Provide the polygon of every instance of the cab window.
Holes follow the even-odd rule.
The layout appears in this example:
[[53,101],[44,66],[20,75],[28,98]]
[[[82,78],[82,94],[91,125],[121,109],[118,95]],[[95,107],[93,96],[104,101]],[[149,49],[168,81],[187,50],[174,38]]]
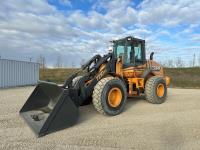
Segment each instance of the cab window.
[[125,46],[118,45],[116,49],[117,57],[124,57],[124,54]]
[[130,45],[128,46],[127,47],[127,56],[126,63],[131,63],[131,50],[132,50]]
[[116,58],[121,57],[122,57],[124,61],[125,64],[128,64],[133,62],[132,59],[133,57],[130,56],[133,54],[132,50],[132,46],[131,45],[127,45],[127,47],[126,47],[123,45],[117,45],[116,48],[115,55],[118,57]]
[[142,60],[141,46],[141,44],[136,44],[138,45],[134,46],[135,58],[136,62],[138,60]]

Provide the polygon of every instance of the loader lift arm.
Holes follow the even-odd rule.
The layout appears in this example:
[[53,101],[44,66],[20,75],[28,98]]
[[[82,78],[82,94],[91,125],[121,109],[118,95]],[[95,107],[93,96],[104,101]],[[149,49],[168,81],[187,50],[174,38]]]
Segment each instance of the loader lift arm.
[[[76,73],[74,74],[65,81],[64,87],[69,87],[68,90],[69,90],[70,96],[76,105],[77,107],[83,105],[86,100],[90,97],[93,91],[94,86],[96,85],[98,81],[110,73],[114,73],[115,71],[115,65],[116,59],[112,56],[114,55],[110,53],[106,55],[105,54],[102,58],[100,55],[96,55],[82,66],[82,69],[79,71],[81,72],[87,71],[85,75],[81,78],[75,86],[72,86],[72,80],[76,77],[78,73]],[[100,72],[99,69],[101,65],[105,65],[105,66]]]

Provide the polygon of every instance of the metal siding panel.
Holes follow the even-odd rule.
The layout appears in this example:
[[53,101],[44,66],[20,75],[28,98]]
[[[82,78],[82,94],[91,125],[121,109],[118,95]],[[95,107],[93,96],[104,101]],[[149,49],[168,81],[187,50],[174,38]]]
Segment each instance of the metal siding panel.
[[11,64],[11,61],[8,61],[6,71],[7,69],[7,75],[6,73],[7,81],[7,86],[10,87],[11,85],[11,80],[10,82],[11,74],[11,66],[10,68]]
[[23,63],[19,63],[19,67],[18,65],[19,69],[18,77],[19,81],[18,85],[23,85],[23,82],[22,84],[23,80],[22,81],[23,76],[22,78],[23,72],[22,74]]
[[8,85],[9,87],[13,84],[11,84],[12,82],[11,81],[12,69],[11,71],[12,61],[8,61],[8,65],[6,69],[7,69],[7,79]]
[[24,74],[23,73],[24,77],[25,81],[24,79],[24,85],[28,85],[26,84],[30,81],[28,81],[29,77],[29,72],[28,74],[29,71],[30,65],[28,69],[27,64],[28,63],[24,63],[24,68],[26,69],[23,70]]
[[30,85],[32,82],[31,77],[32,69],[32,65],[31,64],[27,64],[31,66],[30,67],[27,73],[28,75],[28,79]]
[[24,77],[23,67],[25,69],[24,67],[24,63],[21,63],[20,66],[21,73],[20,71],[21,75],[20,76],[20,85],[24,85],[24,79],[23,81]]
[[5,76],[5,68],[6,62],[7,61],[3,62],[3,74],[2,72],[3,76],[3,87],[5,87],[5,79],[6,81]]
[[31,85],[36,84],[39,79],[39,66],[37,63],[29,62],[16,61],[12,60],[1,59],[0,62],[0,88],[3,88],[16,86]]
[[3,89],[4,85],[3,87],[4,80],[3,82],[3,77],[4,67],[3,69],[4,64],[3,63],[5,62],[1,61],[1,70],[2,68],[1,73],[1,86]]
[[27,84],[31,84],[32,83],[31,78],[31,73],[32,65],[31,64],[27,64],[27,66],[30,65],[29,69],[28,67],[28,72],[25,72],[28,74],[27,79],[28,83],[27,81]]
[[2,80],[3,80],[2,75],[3,67],[2,69],[3,64],[1,59],[0,62],[0,88],[3,87],[2,83],[3,85]]
[[8,66],[8,61],[5,62],[4,71],[4,76],[5,80],[4,85],[6,88],[8,85],[8,77],[7,76],[8,72],[8,68],[7,70]]
[[8,77],[6,75],[8,74],[8,70],[6,69],[8,66],[8,61],[5,62],[4,71],[4,76],[5,80],[4,84],[5,88],[8,84]]
[[6,62],[2,61],[2,87],[4,87],[4,63]]
[[6,69],[8,65],[8,63],[9,62],[5,61],[4,72],[4,87],[6,87],[7,79],[6,75],[7,71]]
[[29,78],[29,72],[28,74],[30,66],[28,69],[27,64],[26,62],[25,65],[24,63],[25,69],[22,71],[24,71],[24,75],[23,73],[25,80],[24,81],[24,85],[28,85],[27,84],[29,81],[28,82]]
[[35,85],[36,79],[35,68],[35,64],[33,64],[33,68],[32,73],[33,71],[32,80]]
[[20,71],[21,75],[20,73],[20,84],[23,85],[24,85],[24,71],[23,70],[27,69],[25,68],[24,67],[24,63],[21,63],[20,66],[21,73]]
[[30,83],[33,84],[34,84],[34,64],[31,64],[30,77]]
[[2,61],[2,87],[4,87],[4,61]]
[[8,61],[5,62],[4,71],[4,76],[5,80],[4,85],[6,87],[8,83],[8,79],[6,78],[9,78],[5,75],[8,74],[8,70],[6,69],[8,66]]
[[36,78],[36,84],[39,80],[39,64],[35,64],[36,66],[36,72],[35,70]]
[[17,68],[16,67],[16,63],[14,61],[12,65],[13,65],[12,69],[13,67],[13,84],[12,82],[13,86],[16,86],[16,72]]
[[4,87],[4,63],[6,62],[2,61],[2,87]]
[[6,71],[7,69],[6,73],[7,72],[6,76],[7,80],[7,84],[6,84],[9,88],[11,85],[11,80],[10,82],[11,74],[11,66],[10,68],[11,64],[11,61],[7,61],[7,66]]
[[13,75],[14,77],[13,66],[14,62],[12,61],[10,61],[9,66],[9,85],[11,86],[13,82]]
[[37,80],[36,69],[36,65],[34,63],[34,73],[33,71],[34,75],[33,77],[34,83],[35,85]]
[[26,77],[25,83],[28,84],[30,84],[30,74],[29,74],[31,66],[27,67],[28,65],[28,63],[26,63],[25,66],[26,66],[26,70],[24,70],[25,74],[24,74]]
[[3,61],[2,64],[3,64],[2,67],[2,87],[6,86],[4,85],[5,81],[4,79],[5,77],[4,78],[5,70],[4,69],[5,65],[5,61]]
[[16,63],[12,62],[12,67],[11,65],[12,71],[12,85],[15,86],[15,70],[14,66],[15,68],[15,64]]
[[[25,72],[27,80],[26,78],[26,84],[30,84],[30,72],[31,64],[30,67],[26,69],[26,72]],[[26,66],[26,68],[28,64],[27,62]]]
[[23,64],[21,62],[18,66],[19,70],[18,74],[18,78],[19,80],[18,85],[21,85],[19,84],[23,85],[22,80],[22,69],[23,65],[22,67]]
[[0,89],[2,85],[2,74],[1,76],[2,72],[2,64],[0,59]]
[[0,60],[0,88],[1,88],[3,83],[2,82],[3,78],[2,77],[2,70],[3,72],[2,64],[2,60]]
[[5,76],[5,69],[6,61],[4,61],[3,64],[3,74],[2,72],[3,76],[2,74],[3,78],[3,87],[5,87],[5,79],[6,81]]
[[16,86],[20,85],[19,84],[20,78],[19,80],[19,76],[20,68],[19,70],[19,65],[16,61],[16,67],[17,71],[15,75],[16,79]]
[[16,79],[16,86],[18,86],[20,81],[19,74],[20,74],[20,70],[18,62],[16,62],[16,65],[17,71],[15,75]]
[[25,72],[24,75],[26,76],[25,85],[28,84],[30,84],[30,72],[31,64],[30,67],[26,67],[28,66],[28,63],[25,64],[26,68],[25,66],[26,70],[23,71]]
[[39,80],[39,64],[36,64],[36,74],[35,72],[36,76],[36,84]]
[[25,85],[25,79],[26,81],[24,73],[25,71],[23,70],[26,70],[24,62],[23,64],[22,62],[20,66],[21,72],[21,83],[19,84],[24,85]]
[[25,81],[26,79],[25,74],[24,74],[26,69],[27,69],[24,62],[23,64],[22,62],[21,67],[21,83],[19,84],[24,85],[25,85]]
[[29,80],[30,84],[33,84],[33,76],[34,74],[33,73],[34,69],[32,64],[30,64],[31,68],[29,70]]
[[31,68],[29,74],[30,75],[29,79],[31,84],[33,84],[34,80],[33,82],[33,77],[34,73],[33,75],[34,71],[34,68],[32,64],[31,63]]
[[36,73],[35,79],[35,83],[37,83],[39,79],[39,65],[37,64],[35,64],[35,75]]

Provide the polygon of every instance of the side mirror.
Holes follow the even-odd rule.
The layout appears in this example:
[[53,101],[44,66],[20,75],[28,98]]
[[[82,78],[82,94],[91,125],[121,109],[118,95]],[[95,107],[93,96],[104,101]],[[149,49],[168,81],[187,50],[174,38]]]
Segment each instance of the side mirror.
[[151,52],[150,56],[150,60],[154,60],[153,59],[154,52]]

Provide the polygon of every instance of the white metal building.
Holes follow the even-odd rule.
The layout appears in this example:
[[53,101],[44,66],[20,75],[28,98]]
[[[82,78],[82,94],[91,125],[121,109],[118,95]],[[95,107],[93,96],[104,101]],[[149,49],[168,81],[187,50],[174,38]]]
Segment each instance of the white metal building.
[[37,84],[37,82],[39,79],[39,65],[38,63],[22,61],[10,60],[4,59],[0,59],[0,88],[14,87],[18,86],[33,85]]

